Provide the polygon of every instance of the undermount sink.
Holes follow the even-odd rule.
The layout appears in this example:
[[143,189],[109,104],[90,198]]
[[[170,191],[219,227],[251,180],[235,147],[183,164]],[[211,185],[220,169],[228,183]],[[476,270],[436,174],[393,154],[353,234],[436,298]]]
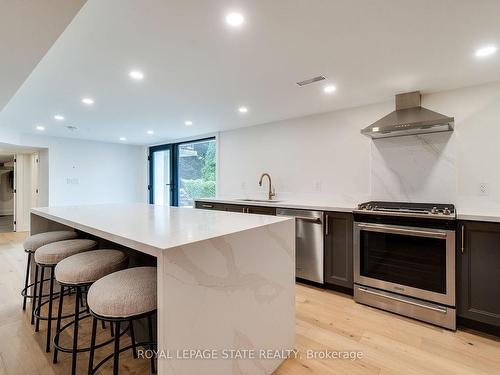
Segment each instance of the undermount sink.
[[250,202],[254,202],[271,203],[275,203],[280,202],[279,200],[275,200],[261,199],[248,199],[244,198],[246,199],[236,199],[240,201]]

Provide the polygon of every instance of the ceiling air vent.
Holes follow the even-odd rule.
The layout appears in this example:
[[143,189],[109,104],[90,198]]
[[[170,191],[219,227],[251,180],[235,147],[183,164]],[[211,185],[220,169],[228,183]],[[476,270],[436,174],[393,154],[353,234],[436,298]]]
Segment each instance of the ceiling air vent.
[[297,85],[302,86],[300,87],[310,84],[320,81],[321,81],[326,79],[327,78],[321,75],[322,76],[317,76],[309,79],[298,82],[297,81]]

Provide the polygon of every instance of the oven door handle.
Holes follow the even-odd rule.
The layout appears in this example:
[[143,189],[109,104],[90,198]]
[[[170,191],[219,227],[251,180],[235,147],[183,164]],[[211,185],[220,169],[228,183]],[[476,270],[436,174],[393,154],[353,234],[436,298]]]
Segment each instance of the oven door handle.
[[361,224],[361,223],[357,226],[362,230],[374,232],[387,233],[404,235],[433,238],[443,239],[447,239],[447,233],[440,231],[420,230],[414,229],[410,229],[399,227],[384,225]]
[[358,290],[365,293],[371,294],[376,296],[404,303],[423,308],[435,311],[441,313],[446,313],[447,311],[448,310],[444,307],[438,306],[429,306],[425,304],[416,302],[417,301],[409,300],[404,298],[400,298],[382,293],[379,293],[363,287],[358,287]]

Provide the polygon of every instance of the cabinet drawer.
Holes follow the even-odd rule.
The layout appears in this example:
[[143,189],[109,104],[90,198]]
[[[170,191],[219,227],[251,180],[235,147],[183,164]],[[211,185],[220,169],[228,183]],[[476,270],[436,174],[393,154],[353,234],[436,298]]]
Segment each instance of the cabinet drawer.
[[226,209],[225,208],[224,204],[208,202],[197,201],[195,204],[195,208],[201,209],[214,210],[218,210],[223,211]]

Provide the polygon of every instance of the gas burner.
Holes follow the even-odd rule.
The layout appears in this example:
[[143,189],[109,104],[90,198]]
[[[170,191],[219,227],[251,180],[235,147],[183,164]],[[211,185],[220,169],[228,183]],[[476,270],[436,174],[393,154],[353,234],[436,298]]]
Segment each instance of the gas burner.
[[419,217],[434,218],[455,219],[455,208],[453,204],[414,203],[406,202],[392,202],[370,201],[358,205],[358,208],[353,212],[378,215],[393,216],[400,216]]

